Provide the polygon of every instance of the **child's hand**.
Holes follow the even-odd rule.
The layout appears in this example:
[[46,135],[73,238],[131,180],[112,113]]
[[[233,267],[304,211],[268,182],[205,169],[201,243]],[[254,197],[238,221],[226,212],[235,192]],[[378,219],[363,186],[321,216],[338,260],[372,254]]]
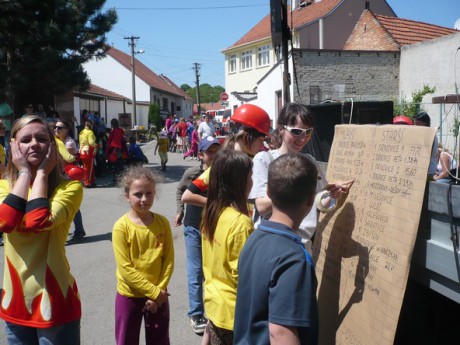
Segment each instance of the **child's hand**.
[[159,306],[160,306],[166,302],[168,301],[168,296],[170,296],[170,294],[165,290],[161,290],[159,295],[158,296],[155,300],[156,304]]
[[174,227],[178,227],[178,226],[182,225],[183,213],[178,213],[175,218],[174,225]]
[[143,311],[147,310],[148,311],[152,313],[156,313],[158,308],[158,305],[152,300],[147,300],[144,307]]

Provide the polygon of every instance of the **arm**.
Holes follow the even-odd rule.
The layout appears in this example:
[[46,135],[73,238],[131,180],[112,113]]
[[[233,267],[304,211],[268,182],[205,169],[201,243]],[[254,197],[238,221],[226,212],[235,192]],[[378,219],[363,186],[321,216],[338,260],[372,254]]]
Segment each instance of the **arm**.
[[440,155],[439,161],[442,169],[440,173],[433,176],[433,177],[435,180],[448,178],[449,177],[450,163],[450,158],[449,154],[445,152],[441,152]]
[[264,152],[260,152],[254,157],[253,162],[253,186],[250,192],[248,199],[253,200],[256,208],[258,212],[261,216],[265,218],[269,218],[272,212],[272,203],[266,192],[267,188],[268,172],[268,168],[271,161],[269,153]]
[[270,345],[300,345],[300,342],[297,331],[297,327],[290,327],[276,324],[272,323],[269,323]]
[[199,167],[194,167],[186,170],[178,184],[176,191],[176,204],[177,208],[175,220],[174,225],[176,227],[182,225],[182,221],[184,214],[184,202],[182,202],[182,196],[191,182],[194,175],[199,171]]
[[202,196],[194,193],[188,189],[183,193],[181,200],[184,204],[185,203],[191,204],[196,206],[205,207],[207,202],[207,197]]
[[269,218],[272,212],[272,204],[271,200],[267,195],[266,197],[262,197],[258,198],[255,199],[255,205],[260,215],[265,218]]

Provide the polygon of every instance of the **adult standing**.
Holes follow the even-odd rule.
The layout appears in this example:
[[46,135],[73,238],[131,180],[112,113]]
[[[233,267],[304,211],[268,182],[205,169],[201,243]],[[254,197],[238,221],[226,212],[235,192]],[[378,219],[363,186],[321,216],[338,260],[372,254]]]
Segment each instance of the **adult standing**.
[[84,129],[80,132],[79,136],[80,152],[80,158],[83,164],[85,170],[84,181],[84,186],[88,188],[95,187],[95,182],[94,159],[96,151],[96,138],[92,129],[92,123],[90,120],[86,120]]
[[[436,135],[435,135],[433,143],[432,149],[429,166],[427,176],[428,174],[427,180],[432,181],[436,179],[437,168],[438,162],[437,156],[438,150],[438,140]],[[423,126],[430,127],[431,123],[431,119],[429,115],[425,112],[419,112],[414,118],[414,125],[419,126]]]
[[[268,219],[272,211],[272,205],[271,200],[267,195],[268,167],[273,160],[282,155],[288,153],[299,153],[311,138],[314,130],[314,121],[309,111],[302,105],[295,103],[288,103],[282,109],[278,119],[277,134],[280,138],[276,141],[280,143],[278,148],[264,152],[260,152],[254,157],[253,180],[253,186],[248,198],[255,203],[255,212],[254,216],[255,226],[257,226],[262,218]],[[299,226],[297,233],[302,239],[308,248],[311,244],[311,238],[315,231],[317,223],[317,208],[314,206]],[[351,185],[351,180],[349,183],[332,185],[329,189],[330,195],[324,198],[322,205],[322,209],[327,209],[332,201],[331,197],[336,198],[340,197],[342,193],[347,192],[347,188]],[[325,173],[318,166],[315,159],[310,155],[306,155],[318,168],[318,182],[316,192],[321,192],[327,183]]]
[[212,116],[210,115],[205,115],[205,120],[201,122],[198,128],[198,132],[200,140],[207,137],[211,136],[215,137],[216,135],[215,129],[213,124],[212,123]]
[[[66,149],[71,155],[76,156],[78,152],[76,144],[74,140],[73,128],[69,122],[65,120],[59,120],[56,124],[54,128],[55,134],[57,138],[61,140],[64,144]],[[75,242],[81,240],[86,234],[83,225],[82,215],[80,209],[76,213],[73,221],[74,223],[75,229],[70,242]]]
[[77,182],[63,179],[58,161],[54,136],[46,122],[38,116],[28,116],[20,119],[13,126],[11,136],[10,164],[7,170],[7,180],[0,180],[0,215],[1,231],[5,232],[5,265],[2,298],[0,306],[0,317],[6,321],[7,340],[9,344],[80,344],[80,329],[81,305],[76,282],[70,271],[68,261],[65,254],[65,244],[72,219],[81,204],[83,194],[81,184]]
[[178,135],[177,142],[177,152],[181,153],[185,153],[187,150],[187,125],[184,117],[181,117],[179,122],[177,125],[177,131]]
[[109,135],[107,142],[107,156],[110,161],[114,164],[114,174],[113,178],[114,182],[117,180],[123,169],[123,154],[124,146],[126,146],[124,129],[120,128],[118,119],[114,118],[111,121],[111,125],[112,129]]

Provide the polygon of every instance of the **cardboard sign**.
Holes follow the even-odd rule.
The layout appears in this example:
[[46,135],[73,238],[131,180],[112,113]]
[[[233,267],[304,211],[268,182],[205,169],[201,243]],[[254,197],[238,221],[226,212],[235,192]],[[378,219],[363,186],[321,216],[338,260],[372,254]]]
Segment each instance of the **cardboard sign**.
[[313,248],[318,279],[318,299],[320,319],[320,345],[345,344],[393,344],[405,290],[422,207],[429,163],[436,129],[425,127],[394,125],[377,126],[369,125],[340,125],[336,127],[327,173],[328,183],[356,179],[348,195],[341,202],[341,207],[331,212],[321,215]]

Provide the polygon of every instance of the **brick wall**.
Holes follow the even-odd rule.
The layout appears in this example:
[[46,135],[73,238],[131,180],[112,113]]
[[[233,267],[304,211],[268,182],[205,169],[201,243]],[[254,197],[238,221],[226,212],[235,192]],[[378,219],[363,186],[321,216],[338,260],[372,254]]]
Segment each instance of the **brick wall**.
[[[343,100],[347,98],[352,98],[356,101],[394,101],[398,99],[399,91],[399,74],[400,52],[375,52],[308,50],[294,50],[294,59],[296,67],[297,80],[292,72],[291,79],[294,86],[294,101],[306,104],[314,104],[329,99]],[[315,95],[319,95],[318,99],[314,99]]]
[[399,51],[399,46],[369,10],[365,10],[356,24],[344,47],[344,50],[368,50],[391,51]]

